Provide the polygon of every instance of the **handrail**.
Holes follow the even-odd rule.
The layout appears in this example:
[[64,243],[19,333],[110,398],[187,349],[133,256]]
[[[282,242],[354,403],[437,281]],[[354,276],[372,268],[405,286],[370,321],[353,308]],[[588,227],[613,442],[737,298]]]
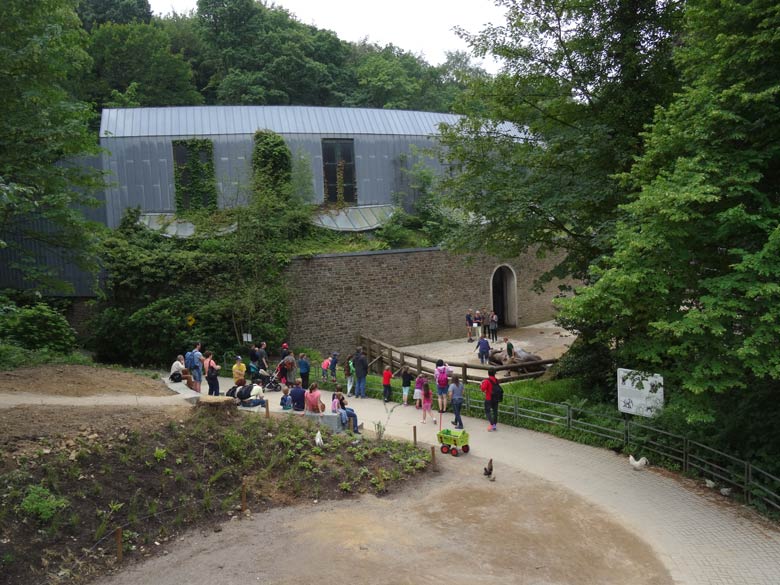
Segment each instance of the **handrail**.
[[[419,371],[424,371],[430,373],[434,372],[434,365],[440,358],[419,354],[411,353],[389,344],[371,337],[363,335],[358,335],[358,345],[363,346],[368,353],[372,354],[375,347],[378,354],[370,363],[373,364],[381,359],[383,363],[386,359],[392,369],[397,364],[401,367],[405,365],[411,365],[405,359],[410,358],[416,361],[415,368]],[[485,376],[469,376],[468,370],[486,371],[493,368],[496,372],[508,371],[516,373],[501,380],[508,382],[538,377],[542,375],[546,370],[545,366],[556,363],[558,359],[548,359],[546,360],[537,360],[503,366],[476,364],[465,362],[447,362],[448,366],[461,369],[461,378],[466,382],[470,380],[475,381],[483,380]],[[539,370],[530,372],[518,372],[522,370],[527,370],[531,368],[539,368]],[[426,361],[433,365],[422,364]],[[397,360],[394,354],[398,355]]]

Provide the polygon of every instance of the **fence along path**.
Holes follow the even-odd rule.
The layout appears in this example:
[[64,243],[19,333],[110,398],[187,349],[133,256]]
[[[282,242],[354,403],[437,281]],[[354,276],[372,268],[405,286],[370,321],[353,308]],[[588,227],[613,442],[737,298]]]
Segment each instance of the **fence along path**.
[[[763,513],[780,514],[780,478],[746,461],[687,438],[625,417],[594,412],[561,403],[555,403],[513,395],[506,395],[499,408],[499,422],[519,427],[527,427],[545,432],[555,427],[563,431],[564,437],[577,440],[577,433],[600,438],[609,447],[620,447],[624,452],[635,451],[637,458],[643,453],[657,463],[684,473],[716,481],[720,487],[732,490],[730,495],[758,508]],[[433,373],[438,358],[409,353],[369,337],[359,335],[359,342],[366,352],[371,366],[379,364],[378,370],[389,364],[394,371],[405,365],[413,366],[418,372]],[[481,382],[487,375],[472,372],[484,372],[493,366],[448,362],[450,366],[461,369],[463,382]],[[484,401],[465,392],[464,415],[484,417]],[[519,365],[494,367],[497,371],[514,370],[556,363],[555,359],[529,362]],[[543,371],[519,373],[500,380],[506,382],[538,377]]]

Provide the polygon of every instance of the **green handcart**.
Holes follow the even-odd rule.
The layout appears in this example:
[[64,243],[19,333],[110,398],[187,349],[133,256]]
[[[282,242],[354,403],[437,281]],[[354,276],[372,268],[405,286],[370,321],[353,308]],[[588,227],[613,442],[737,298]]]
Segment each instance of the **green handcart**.
[[437,433],[437,437],[438,441],[441,445],[440,449],[443,454],[449,453],[454,456],[458,457],[460,450],[464,453],[468,453],[470,449],[469,444],[469,435],[467,431],[454,429],[443,429]]

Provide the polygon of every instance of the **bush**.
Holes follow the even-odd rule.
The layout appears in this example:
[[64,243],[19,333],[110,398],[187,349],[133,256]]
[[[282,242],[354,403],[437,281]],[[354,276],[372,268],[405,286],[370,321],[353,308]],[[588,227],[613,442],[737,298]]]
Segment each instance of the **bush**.
[[75,332],[70,326],[64,316],[44,303],[36,303],[35,305],[21,308],[5,313],[0,322],[0,329],[4,338],[13,344],[29,350],[47,349],[64,353],[71,353],[76,348],[76,339]]

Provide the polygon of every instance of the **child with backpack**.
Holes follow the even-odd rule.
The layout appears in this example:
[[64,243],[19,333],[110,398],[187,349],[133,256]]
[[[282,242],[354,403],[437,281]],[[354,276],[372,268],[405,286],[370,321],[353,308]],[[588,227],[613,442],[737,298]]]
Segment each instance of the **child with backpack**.
[[497,431],[497,424],[499,405],[503,398],[503,391],[496,377],[496,371],[493,367],[488,370],[488,378],[481,383],[480,390],[485,394],[484,406],[486,418],[489,421],[488,432]]
[[323,361],[321,365],[321,372],[322,370],[321,380],[324,384],[328,379],[328,372],[330,367],[331,359],[330,357],[326,357]]
[[433,395],[427,380],[423,383],[422,392],[422,415],[423,417],[421,421],[422,425],[426,423],[427,414],[430,414],[434,424],[437,422],[435,417],[433,416],[432,411]]
[[434,378],[436,382],[439,410],[440,414],[445,412],[447,408],[447,401],[449,378],[450,368],[443,360],[438,359],[434,373]]

